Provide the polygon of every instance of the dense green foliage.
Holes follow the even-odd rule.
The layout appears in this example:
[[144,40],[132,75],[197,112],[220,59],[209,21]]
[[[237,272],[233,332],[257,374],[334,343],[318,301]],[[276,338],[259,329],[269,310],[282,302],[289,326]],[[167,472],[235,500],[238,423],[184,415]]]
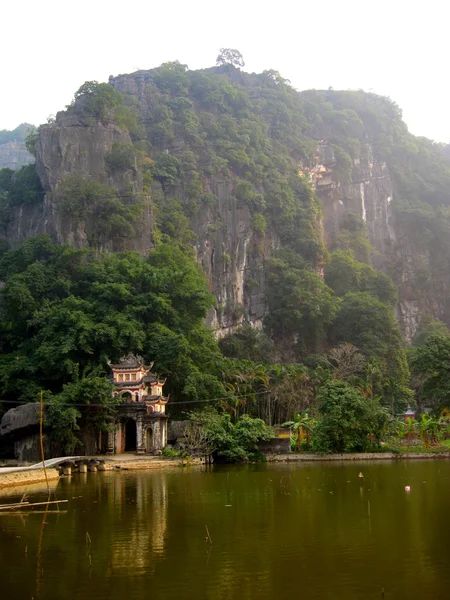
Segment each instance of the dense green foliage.
[[[105,380],[107,360],[131,351],[143,354],[167,380],[173,401],[210,400],[228,416],[216,416],[221,436],[229,440],[222,451],[240,459],[235,446],[240,427],[254,427],[240,417],[248,414],[275,425],[307,410],[318,420],[316,441],[321,450],[361,450],[379,442],[384,416],[380,403],[398,415],[411,399],[409,372],[402,340],[393,312],[397,302],[397,287],[405,284],[395,255],[385,257],[388,276],[369,265],[374,255],[363,218],[347,211],[325,250],[321,233],[321,209],[306,172],[316,164],[316,145],[325,143],[334,156],[333,180],[342,188],[356,179],[360,162],[385,161],[396,187],[392,208],[407,233],[404,246],[413,245],[416,257],[409,294],[421,295],[446,288],[450,262],[450,159],[442,146],[409,134],[397,106],[387,98],[361,92],[310,91],[298,94],[275,70],[251,75],[240,70],[244,60],[237,50],[222,48],[215,68],[194,72],[176,60],[147,72],[139,97],[120,93],[111,85],[90,81],[81,86],[67,110],[84,126],[112,123],[130,134],[127,142],[115,142],[104,158],[108,176],[124,180],[124,193],[75,173],[60,182],[58,211],[75,225],[83,221],[89,246],[100,252],[113,239],[120,250],[135,234],[143,208],[126,176],[138,175],[153,205],[156,249],[145,259],[131,253],[114,255],[58,248],[45,239],[28,241],[20,250],[4,254],[0,269],[5,285],[2,293],[0,377],[0,398],[22,401],[35,399],[40,388],[46,389],[56,429],[69,431],[63,443],[73,446],[81,412],[72,405],[89,403],[89,388],[104,408],[101,426],[105,426],[112,406]],[[247,207],[253,235],[246,250],[252,264],[243,275],[247,289],[264,281],[268,310],[262,333],[245,326],[217,343],[202,322],[213,301],[191,255],[198,237],[193,230],[207,229],[207,243],[215,247],[215,234],[229,235],[222,213]],[[445,403],[445,371],[443,363],[435,364],[446,341],[424,333],[410,359],[418,398],[441,408]],[[0,226],[6,227],[12,205],[39,202],[44,196],[33,166],[17,172],[0,171]],[[224,250],[216,260],[225,274],[235,259]],[[442,320],[450,324],[450,304]],[[243,307],[232,314],[238,324]],[[340,433],[334,430],[339,422],[347,424]],[[30,149],[37,135],[29,137]]]
[[0,191],[7,193],[9,206],[12,206],[23,203],[34,203],[43,199],[43,190],[35,169],[34,165],[28,165],[17,171],[9,169],[4,169],[0,170]]
[[302,354],[323,350],[327,328],[332,322],[335,316],[338,304],[331,289],[327,287],[322,278],[306,266],[304,261],[296,254],[292,252],[280,252],[279,258],[274,258],[269,261],[267,266],[268,280],[268,291],[267,295],[269,310],[269,314],[266,318],[266,326],[269,332],[280,342],[295,335],[299,340],[299,349]]
[[258,450],[258,442],[267,441],[273,437],[271,429],[265,424],[263,420],[244,415],[234,422],[228,414],[219,415],[216,411],[204,410],[191,413],[185,428],[185,442],[189,451],[199,454],[213,454],[216,462],[234,463],[252,460],[259,460],[261,456]]
[[[0,277],[5,283],[1,293],[0,332],[0,398],[18,402],[35,401],[43,388],[59,423],[67,423],[73,433],[79,410],[55,412],[58,404],[111,404],[111,387],[104,378],[108,372],[107,359],[116,360],[128,352],[139,352],[149,361],[155,361],[155,368],[163,375],[171,374],[169,387],[174,399],[195,399],[225,397],[229,394],[214,372],[214,362],[220,355],[212,336],[203,324],[203,317],[213,302],[197,264],[175,247],[161,244],[146,260],[134,253],[102,254],[56,246],[45,237],[28,240],[19,250],[5,252],[0,263]],[[109,413],[100,412],[106,422]]]
[[59,191],[61,196],[58,207],[64,217],[69,218],[74,225],[84,221],[89,245],[95,248],[102,248],[114,239],[116,244],[125,243],[135,232],[134,227],[142,213],[142,206],[141,202],[136,202],[133,195],[121,196],[112,188],[89,180],[82,176],[72,175],[67,178],[61,183]]
[[450,408],[450,336],[448,332],[443,334],[438,332],[427,336],[421,344],[416,347],[411,349],[409,353],[409,360],[412,372],[417,389],[417,393],[420,404],[424,406],[436,409]]
[[105,123],[114,122],[129,132],[132,138],[136,139],[140,137],[141,133],[139,122],[139,116],[135,99],[129,95],[125,96],[108,84],[89,81],[83,84],[75,94],[73,103],[68,107],[68,111],[73,111],[82,117],[86,125],[92,125],[97,121],[101,121]]
[[380,406],[376,400],[366,398],[355,389],[342,382],[328,382],[320,391],[318,396],[319,408],[319,416],[313,440],[314,448],[320,452],[360,452],[377,448],[380,443],[383,431],[387,424],[388,418],[388,412]]

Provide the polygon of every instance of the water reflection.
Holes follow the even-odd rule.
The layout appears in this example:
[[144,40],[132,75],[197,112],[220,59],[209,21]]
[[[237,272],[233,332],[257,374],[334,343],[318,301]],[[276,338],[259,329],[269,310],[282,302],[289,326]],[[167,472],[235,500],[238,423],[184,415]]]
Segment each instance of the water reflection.
[[163,555],[168,514],[167,509],[167,479],[165,473],[157,473],[153,478],[126,477],[120,478],[114,477],[113,485],[108,487],[109,497],[104,500],[116,507],[115,518],[113,527],[118,527],[117,519],[126,519],[127,527],[113,542],[111,550],[112,557],[111,566],[112,571],[130,570],[151,573],[155,567],[155,558]]
[[[361,465],[278,465],[201,471],[101,473],[62,480],[55,491],[59,498],[69,498],[68,513],[56,514],[0,517],[0,575],[2,597],[15,600],[139,600],[150,597],[159,600],[277,600],[302,595],[310,599],[361,600],[380,598],[383,587],[387,598],[409,599],[446,598],[449,585],[450,525],[445,516],[450,485],[450,462],[431,462],[364,464],[364,479],[357,478]],[[209,530],[214,544],[205,543],[205,525]],[[404,492],[405,485],[411,485],[411,495]]]

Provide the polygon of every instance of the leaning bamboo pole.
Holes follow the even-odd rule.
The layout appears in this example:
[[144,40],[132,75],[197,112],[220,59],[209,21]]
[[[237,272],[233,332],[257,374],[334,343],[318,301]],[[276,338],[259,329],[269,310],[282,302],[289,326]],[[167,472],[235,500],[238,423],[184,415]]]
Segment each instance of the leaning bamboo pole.
[[35,506],[43,506],[55,504],[57,505],[62,503],[66,503],[69,501],[68,500],[59,500],[42,502],[32,503],[21,503],[4,505],[0,505],[0,511],[5,510],[17,510],[21,508],[27,508]]

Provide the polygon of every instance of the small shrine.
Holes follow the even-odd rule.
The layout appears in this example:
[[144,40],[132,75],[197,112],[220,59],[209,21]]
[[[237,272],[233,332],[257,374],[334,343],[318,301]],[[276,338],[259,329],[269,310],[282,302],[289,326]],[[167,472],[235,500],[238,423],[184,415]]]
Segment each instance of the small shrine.
[[415,412],[409,404],[406,411],[403,415],[403,419],[404,423],[408,423],[408,419],[415,420]]
[[167,442],[167,417],[165,413],[165,409],[168,399],[163,396],[163,387],[166,381],[150,371],[153,365],[145,365],[140,356],[130,354],[122,358],[118,364],[110,364],[112,372],[112,380],[114,387],[113,396],[119,396],[122,400],[117,409],[118,415],[114,430],[108,434],[108,453],[116,454],[130,451],[134,451],[138,454],[150,453],[158,453],[164,448]]

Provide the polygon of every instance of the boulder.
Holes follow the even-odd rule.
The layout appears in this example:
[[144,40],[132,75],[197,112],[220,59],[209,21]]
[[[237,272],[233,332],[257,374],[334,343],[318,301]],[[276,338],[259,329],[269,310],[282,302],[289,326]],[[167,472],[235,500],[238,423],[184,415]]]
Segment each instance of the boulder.
[[0,424],[0,435],[4,435],[12,433],[22,435],[26,434],[25,430],[28,430],[39,425],[40,406],[39,403],[28,403],[8,410],[3,417]]

